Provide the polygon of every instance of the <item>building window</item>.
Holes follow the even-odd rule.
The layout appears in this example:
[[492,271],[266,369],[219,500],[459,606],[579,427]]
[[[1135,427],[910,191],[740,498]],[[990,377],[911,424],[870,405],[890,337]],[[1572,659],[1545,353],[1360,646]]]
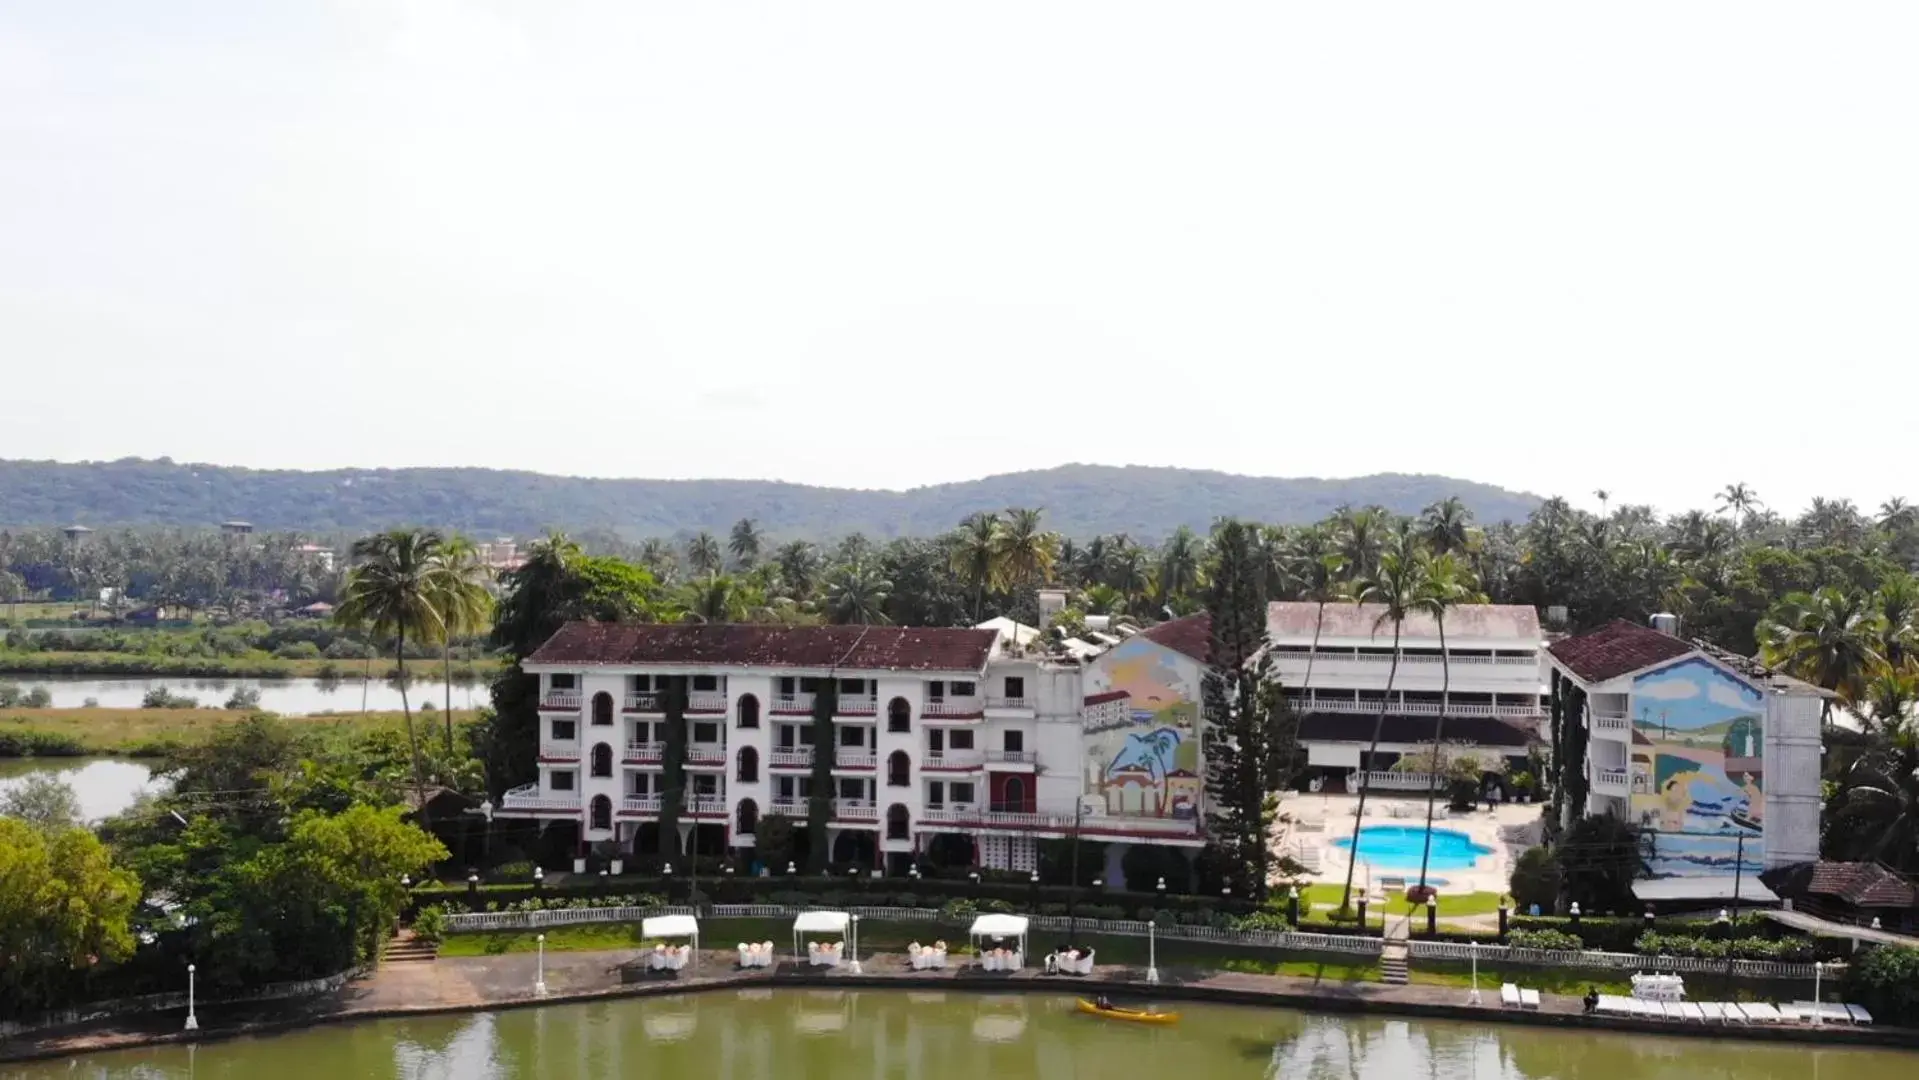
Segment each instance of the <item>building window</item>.
[[760,704],[756,696],[751,694],[746,694],[741,697],[738,703],[737,726],[743,729],[757,729],[760,725]]
[[1009,753],[1018,753],[1023,752],[1023,732],[1019,730],[1006,730],[1003,734],[1003,750]]
[[713,796],[718,794],[718,777],[710,773],[696,774],[693,778],[693,790],[696,795],[703,796]]
[[752,836],[756,830],[758,812],[756,802],[752,799],[745,799],[740,802],[736,812],[736,834],[743,836]]
[[944,805],[945,783],[941,781],[932,781],[927,784],[927,805],[936,807]]
[[797,725],[790,729],[795,731],[798,741],[798,745],[802,747],[812,747],[815,743],[815,735],[814,728],[810,725]]
[[693,726],[693,741],[697,743],[713,743],[719,741],[719,725],[715,722],[696,722]]
[[1005,697],[1012,699],[1025,698],[1023,677],[1007,676],[1004,680]]
[[895,751],[888,757],[888,786],[909,786],[910,766],[909,756],[903,751]]
[[839,731],[839,745],[843,747],[860,748],[864,746],[864,729],[857,726],[842,726]]
[[549,773],[549,789],[555,791],[575,791],[576,776],[574,770],[562,770]]
[[611,777],[613,756],[611,746],[606,743],[596,743],[591,752],[591,777]]
[[889,807],[887,814],[887,840],[909,840],[910,828],[910,819],[908,809],[902,804],[895,803]]
[[576,688],[576,675],[569,673],[556,673],[549,675],[549,688],[556,690],[568,690]]
[[948,739],[950,748],[955,751],[964,750],[972,750],[974,746],[974,731],[967,729],[959,728],[951,731]]
[[742,747],[737,756],[737,780],[742,783],[757,783],[758,765],[757,750],[751,746]]
[[995,808],[1006,812],[1021,812],[1024,808],[1024,789],[1023,782],[1017,777],[1009,777],[1004,782],[1002,790],[1003,805]]
[[866,796],[866,782],[859,779],[841,778],[838,784],[838,797],[842,799],[855,800],[863,800]]
[[612,826],[612,805],[610,799],[602,795],[593,797],[590,804],[590,828],[597,830],[610,830]]
[[649,774],[642,772],[634,772],[628,771],[628,785],[627,789],[629,796],[642,797],[649,795]]
[[552,725],[552,738],[556,741],[574,741],[577,737],[577,722],[573,720],[553,720]]
[[719,690],[718,677],[713,675],[697,675],[692,678],[692,690],[696,692],[711,692]]
[[976,695],[976,687],[974,683],[969,681],[955,681],[949,685],[952,696],[958,698],[969,698]]
[[592,723],[597,726],[609,726],[613,724],[614,704],[611,695],[601,691],[592,698]]
[[910,733],[911,707],[907,700],[902,697],[896,697],[889,702],[888,709],[888,733]]
[[950,787],[952,802],[959,805],[972,805],[975,798],[975,785],[971,782],[953,782]]
[[643,675],[629,676],[629,690],[635,693],[648,693],[653,689],[651,676]]
[[840,694],[845,695],[862,695],[865,690],[865,679],[840,679]]
[[777,692],[780,696],[789,697],[795,694],[796,688],[796,681],[794,677],[780,677],[777,681]]

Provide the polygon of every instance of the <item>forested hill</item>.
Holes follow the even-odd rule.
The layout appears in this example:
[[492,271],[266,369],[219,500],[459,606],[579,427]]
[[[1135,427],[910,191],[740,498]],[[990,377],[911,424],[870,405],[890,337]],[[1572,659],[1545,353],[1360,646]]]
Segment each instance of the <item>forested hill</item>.
[[1339,504],[1378,505],[1399,513],[1416,512],[1434,501],[1456,494],[1482,522],[1523,519],[1539,501],[1532,495],[1445,477],[1389,474],[1338,480],[1265,478],[1187,469],[1071,465],[897,492],[826,488],[765,481],[600,480],[483,469],[431,468],[389,470],[271,471],[131,459],[83,464],[0,460],[0,525],[178,526],[207,528],[225,519],[243,519],[264,530],[359,531],[400,524],[435,525],[474,533],[526,536],[550,527],[578,530],[604,527],[632,537],[667,536],[701,529],[722,530],[741,518],[753,518],[772,535],[817,538],[862,531],[871,536],[930,535],[950,528],[975,511],[1019,506],[1044,508],[1048,526],[1074,538],[1123,531],[1143,540],[1162,537],[1182,524],[1203,530],[1219,515],[1241,516],[1274,524],[1320,520]]

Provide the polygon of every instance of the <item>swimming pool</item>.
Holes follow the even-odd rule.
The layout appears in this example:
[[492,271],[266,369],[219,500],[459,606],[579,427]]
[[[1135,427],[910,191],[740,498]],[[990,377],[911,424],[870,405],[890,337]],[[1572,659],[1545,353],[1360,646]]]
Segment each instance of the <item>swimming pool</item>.
[[[1379,867],[1416,870],[1420,864],[1425,842],[1425,829],[1420,826],[1364,826],[1359,833],[1359,860]],[[1429,868],[1459,870],[1470,869],[1478,858],[1492,854],[1493,848],[1475,843],[1467,834],[1451,829],[1433,828]],[[1351,850],[1351,837],[1334,840],[1334,845],[1342,850]]]

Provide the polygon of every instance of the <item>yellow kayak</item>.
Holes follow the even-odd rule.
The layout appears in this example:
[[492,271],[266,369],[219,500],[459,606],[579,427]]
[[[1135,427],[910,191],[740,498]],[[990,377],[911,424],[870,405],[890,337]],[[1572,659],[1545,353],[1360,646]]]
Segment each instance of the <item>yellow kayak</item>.
[[1106,1018],[1139,1023],[1164,1025],[1176,1023],[1179,1019],[1179,1013],[1153,1013],[1121,1008],[1102,1008],[1092,1002],[1080,998],[1077,1009],[1081,1012]]

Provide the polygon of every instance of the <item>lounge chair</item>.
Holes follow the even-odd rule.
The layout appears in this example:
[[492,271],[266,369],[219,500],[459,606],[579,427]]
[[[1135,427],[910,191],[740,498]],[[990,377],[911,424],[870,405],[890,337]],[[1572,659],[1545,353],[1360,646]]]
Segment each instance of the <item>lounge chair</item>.
[[1600,995],[1595,1011],[1602,1015],[1611,1015],[1630,1016],[1633,1012],[1630,998],[1618,995]]
[[1539,1010],[1541,1006],[1541,999],[1539,991],[1529,988],[1520,988],[1521,1009]]
[[1870,1012],[1863,1007],[1855,1004],[1847,1004],[1845,1007],[1849,1014],[1852,1022],[1856,1024],[1869,1025],[1874,1022]]
[[1724,1023],[1728,1019],[1725,1011],[1725,1007],[1722,1003],[1714,1002],[1702,1002],[1692,1005],[1702,1013],[1702,1020],[1710,1022],[1714,1021]]
[[1500,995],[1502,1007],[1507,1008],[1522,1008],[1522,999],[1520,989],[1516,984],[1506,983],[1501,986]]
[[1780,1010],[1768,1003],[1760,1002],[1739,1004],[1740,1010],[1745,1014],[1749,1021],[1756,1023],[1779,1023],[1786,1019]]

